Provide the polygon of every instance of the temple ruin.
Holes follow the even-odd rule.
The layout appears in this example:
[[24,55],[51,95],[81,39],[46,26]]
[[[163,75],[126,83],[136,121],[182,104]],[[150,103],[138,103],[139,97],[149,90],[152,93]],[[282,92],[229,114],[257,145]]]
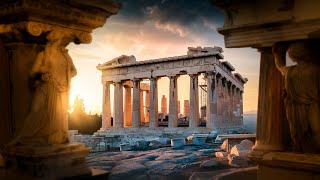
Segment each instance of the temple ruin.
[[[243,123],[243,101],[242,96],[247,79],[242,77],[239,73],[232,73],[236,69],[227,61],[223,61],[222,48],[218,47],[207,47],[203,48],[199,47],[189,47],[187,54],[188,55],[141,61],[136,61],[135,57],[123,55],[97,66],[98,70],[102,71],[103,96],[102,131],[111,127],[110,85],[114,84],[114,128],[120,128],[129,127],[136,128],[140,127],[143,122],[149,122],[149,128],[154,128],[158,127],[158,90],[157,79],[167,77],[170,79],[169,103],[169,112],[168,127],[173,128],[178,127],[178,117],[179,111],[177,89],[177,80],[180,75],[190,75],[190,98],[188,108],[185,103],[184,108],[188,109],[189,119],[189,127],[194,128],[200,126],[199,115],[199,93],[198,76],[202,73],[205,75],[207,96],[206,97],[206,127],[212,129],[224,127],[241,127]],[[162,113],[166,111],[164,96],[162,96],[161,111]],[[149,113],[145,115],[144,112],[143,101],[147,104]],[[150,86],[140,82],[145,79],[150,80]],[[125,90],[125,99],[123,102],[123,87]],[[146,90],[145,101],[143,95],[140,94]]]

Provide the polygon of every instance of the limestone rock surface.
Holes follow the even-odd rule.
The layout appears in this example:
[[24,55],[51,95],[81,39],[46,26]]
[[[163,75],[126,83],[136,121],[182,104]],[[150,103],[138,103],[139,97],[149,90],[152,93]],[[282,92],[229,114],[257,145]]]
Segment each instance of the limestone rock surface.
[[213,160],[207,160],[203,162],[200,166],[202,168],[209,168],[217,166],[219,163],[217,161]]

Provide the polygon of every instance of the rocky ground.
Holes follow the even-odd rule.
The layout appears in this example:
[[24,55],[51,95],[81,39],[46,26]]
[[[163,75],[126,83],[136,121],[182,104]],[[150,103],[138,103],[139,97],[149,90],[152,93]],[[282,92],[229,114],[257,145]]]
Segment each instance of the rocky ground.
[[111,180],[140,179],[138,180],[149,179],[155,180],[170,179],[188,179],[195,172],[209,172],[223,170],[235,169],[236,167],[229,166],[227,158],[215,158],[215,152],[220,150],[219,146],[206,144],[207,145],[198,146],[190,145],[178,147],[166,147],[145,151],[134,151],[112,152],[102,152],[90,153],[87,157],[87,163],[90,167],[98,169],[111,171],[110,178]]

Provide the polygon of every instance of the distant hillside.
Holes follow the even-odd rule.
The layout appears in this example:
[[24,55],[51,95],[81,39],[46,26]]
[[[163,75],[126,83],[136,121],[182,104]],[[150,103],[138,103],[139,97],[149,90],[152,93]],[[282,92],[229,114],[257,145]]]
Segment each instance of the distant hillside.
[[244,128],[251,132],[251,133],[255,133],[256,131],[256,123],[257,115],[255,114],[244,114],[243,117],[243,124]]
[[249,111],[245,111],[244,114],[257,114],[257,110],[251,110]]

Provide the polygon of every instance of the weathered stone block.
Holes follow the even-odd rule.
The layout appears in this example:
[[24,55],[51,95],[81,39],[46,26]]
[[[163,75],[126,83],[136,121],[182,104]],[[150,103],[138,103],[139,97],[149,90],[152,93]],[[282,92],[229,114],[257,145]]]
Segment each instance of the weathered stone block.
[[175,139],[171,139],[171,146],[173,147],[177,147],[182,146],[186,144],[185,139],[186,138],[173,138]]
[[131,150],[131,145],[127,143],[125,144],[120,144],[120,151],[127,151]]
[[206,143],[206,139],[208,138],[204,137],[193,137],[192,141],[194,145],[204,145]]

